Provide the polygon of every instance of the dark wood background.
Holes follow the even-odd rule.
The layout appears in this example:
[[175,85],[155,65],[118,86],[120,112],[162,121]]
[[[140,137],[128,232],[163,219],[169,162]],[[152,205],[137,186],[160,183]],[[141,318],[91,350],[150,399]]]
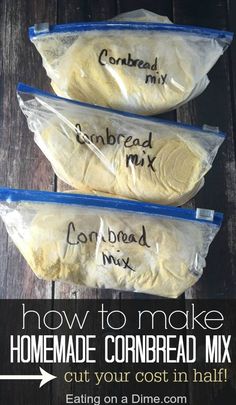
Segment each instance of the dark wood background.
[[[203,26],[234,31],[236,27],[236,1],[230,0],[82,0],[0,0],[0,27],[1,31],[0,42],[1,57],[0,70],[0,185],[21,188],[49,190],[61,190],[66,188],[61,181],[56,179],[48,162],[34,142],[32,133],[28,130],[26,121],[19,108],[16,96],[16,86],[19,81],[50,91],[50,84],[42,65],[40,56],[28,38],[27,27],[37,22],[63,23],[69,22],[107,19],[121,12],[142,8],[161,14],[166,15],[176,23]],[[213,68],[210,74],[211,83],[203,94],[178,110],[165,115],[170,119],[198,125],[208,124],[218,126],[229,135],[221,148],[211,171],[207,176],[205,186],[189,205],[214,209],[224,212],[225,218],[223,227],[217,236],[210,249],[204,274],[200,281],[186,293],[186,297],[203,298],[236,298],[236,273],[235,269],[236,253],[236,206],[235,127],[236,123],[235,108],[236,80],[236,41]],[[49,283],[37,279],[28,267],[8,236],[1,221],[0,238],[0,298],[42,298],[105,297],[126,298],[135,296],[130,293],[122,293],[114,291],[100,291],[76,288],[62,283]]]

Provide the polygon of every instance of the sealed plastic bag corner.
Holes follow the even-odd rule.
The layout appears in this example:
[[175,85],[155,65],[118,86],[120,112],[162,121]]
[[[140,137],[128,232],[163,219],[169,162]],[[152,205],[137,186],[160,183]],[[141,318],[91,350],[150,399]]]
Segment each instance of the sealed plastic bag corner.
[[170,110],[179,106],[200,94],[207,86],[209,82],[207,74],[232,41],[233,33],[217,30],[172,24],[166,17],[159,16],[145,10],[138,10],[127,14],[122,14],[111,20],[103,22],[94,22],[47,26],[44,24],[29,28],[29,36],[42,57],[43,64],[51,81],[52,86],[57,95],[112,108],[148,115],[152,115]]
[[177,297],[196,282],[201,276],[209,246],[220,227],[223,214],[202,210],[197,213],[193,210],[169,207],[113,198],[89,196],[76,194],[0,189],[0,214],[12,239],[38,277],[47,280],[61,280],[83,286],[101,288],[108,288],[140,292],[173,298]]
[[57,176],[72,187],[82,192],[86,189],[88,193],[108,193],[126,198],[152,202],[168,205],[181,205],[193,197],[203,185],[205,175],[211,167],[218,149],[226,136],[218,130],[204,129],[182,124],[120,112],[60,98],[22,84],[18,88],[18,96],[21,108],[27,119],[29,127],[34,133],[36,142],[50,162]]

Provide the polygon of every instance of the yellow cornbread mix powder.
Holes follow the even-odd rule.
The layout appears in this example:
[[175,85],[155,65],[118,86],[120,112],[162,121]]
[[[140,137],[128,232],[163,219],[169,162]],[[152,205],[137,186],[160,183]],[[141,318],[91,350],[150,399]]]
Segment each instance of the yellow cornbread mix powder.
[[162,120],[129,114],[59,98],[20,83],[18,87],[18,95],[20,106],[27,119],[29,127],[35,134],[35,141],[51,163],[54,170],[58,177],[73,188],[85,193],[108,193],[126,198],[158,203],[166,205],[181,205],[194,196],[204,183],[204,176],[210,169],[218,149],[224,139],[224,134],[215,129],[205,128],[204,129]]
[[207,86],[209,82],[207,74],[232,41],[233,34],[228,32],[188,26],[181,26],[173,24],[167,18],[142,10],[120,15],[111,21],[68,24],[56,26],[50,26],[46,23],[36,25],[28,30],[30,38],[42,57],[43,64],[50,79],[53,88],[57,95],[112,108],[148,115],[152,115],[170,110],[177,107],[200,94]]
[[12,239],[38,277],[47,280],[61,280],[82,286],[136,291],[168,297],[177,297],[196,282],[201,276],[209,246],[220,227],[222,215],[209,210],[191,210],[147,204],[128,200],[74,194],[2,189],[0,193],[0,214]]

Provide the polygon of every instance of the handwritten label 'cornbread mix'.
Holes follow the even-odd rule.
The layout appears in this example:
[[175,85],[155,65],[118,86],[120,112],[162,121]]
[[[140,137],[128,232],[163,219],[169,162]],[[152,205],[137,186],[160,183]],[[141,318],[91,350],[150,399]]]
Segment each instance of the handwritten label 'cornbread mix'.
[[[101,66],[107,66],[108,64],[112,65],[121,66],[126,66],[145,70],[144,78],[145,84],[155,84],[164,85],[167,81],[167,74],[160,74],[158,70],[158,60],[156,56],[154,63],[147,62],[141,59],[137,59],[129,52],[127,57],[120,57],[116,58],[112,56],[108,49],[102,49],[99,55],[98,60]],[[150,71],[148,75],[147,71]]]
[[35,141],[49,160],[57,176],[73,188],[81,192],[92,193],[108,193],[126,198],[152,202],[168,205],[181,205],[194,196],[204,183],[204,176],[210,168],[219,147],[224,139],[224,134],[217,130],[197,128],[170,122],[125,114],[78,103],[48,95],[25,85],[19,85],[18,92],[21,108],[27,118],[29,127],[35,134]]

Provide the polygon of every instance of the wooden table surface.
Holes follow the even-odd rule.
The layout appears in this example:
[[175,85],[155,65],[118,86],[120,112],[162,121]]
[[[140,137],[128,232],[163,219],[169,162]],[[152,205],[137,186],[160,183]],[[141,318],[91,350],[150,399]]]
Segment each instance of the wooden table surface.
[[[28,38],[27,27],[37,22],[61,23],[94,20],[103,20],[114,16],[118,13],[143,8],[167,16],[177,23],[194,25],[235,31],[236,25],[236,1],[229,0],[89,0],[0,0],[0,7],[1,51],[0,78],[0,185],[18,188],[49,190],[65,190],[65,185],[55,177],[49,163],[34,142],[33,135],[28,129],[26,120],[19,108],[16,96],[16,86],[19,81],[50,91],[50,84],[42,65],[40,56]],[[199,282],[186,293],[185,297],[208,298],[236,298],[235,248],[236,240],[236,191],[235,140],[234,132],[236,123],[235,106],[236,80],[236,43],[234,43],[213,68],[210,73],[211,83],[203,94],[176,111],[164,115],[168,118],[200,126],[206,124],[217,126],[229,135],[220,149],[212,170],[206,177],[205,186],[190,205],[218,210],[225,213],[224,225],[211,246],[204,274]],[[1,221],[0,238],[0,298],[35,298],[102,297],[131,298],[134,294],[111,291],[100,291],[76,288],[62,283],[51,283],[38,280],[31,271],[7,234],[4,226]]]

